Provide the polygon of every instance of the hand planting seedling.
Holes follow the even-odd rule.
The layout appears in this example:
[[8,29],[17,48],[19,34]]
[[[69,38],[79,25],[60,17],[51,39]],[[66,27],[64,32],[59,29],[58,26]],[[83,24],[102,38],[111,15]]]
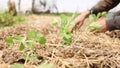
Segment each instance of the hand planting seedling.
[[88,30],[96,30],[100,31],[101,29],[101,25],[97,24],[99,23],[94,22],[93,23],[89,25],[86,29],[86,30],[90,29]]
[[96,30],[100,31],[102,28],[102,26],[96,22],[101,16],[106,15],[106,12],[104,12],[100,13],[96,14],[98,15],[92,14],[89,16],[89,20],[93,22],[85,29],[88,30]]
[[44,44],[46,43],[46,40],[44,36],[40,33],[34,30],[32,30],[28,32],[26,37],[22,37],[18,35],[14,35],[13,37],[9,37],[5,38],[5,42],[8,43],[8,44],[11,48],[14,47],[14,42],[18,42],[19,44],[18,43],[19,47],[20,52],[21,51],[25,49],[26,48],[27,48],[31,51],[28,53],[23,53],[22,57],[24,57],[22,58],[26,60],[27,63],[27,60],[33,60],[37,59],[37,55],[36,54],[33,50],[34,50],[34,45],[35,43]]
[[104,16],[108,13],[104,12],[100,12],[96,15],[95,14],[91,14],[89,15],[89,19],[90,21],[94,21],[94,22],[98,20],[101,16]]

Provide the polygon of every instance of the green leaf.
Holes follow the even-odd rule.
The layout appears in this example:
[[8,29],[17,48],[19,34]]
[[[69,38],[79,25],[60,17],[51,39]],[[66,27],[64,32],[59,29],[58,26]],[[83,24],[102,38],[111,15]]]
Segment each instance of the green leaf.
[[108,13],[105,11],[100,14],[102,15],[106,15]]
[[67,16],[63,15],[61,15],[61,27],[63,27],[67,25],[68,24],[68,20]]
[[23,53],[22,56],[22,57],[24,60],[28,60],[27,55],[27,53]]
[[5,41],[12,49],[13,45],[13,38],[11,37],[7,37],[6,39],[5,37]]
[[37,35],[38,32],[34,30],[30,30],[27,34],[28,39],[29,38],[31,38],[35,39]]
[[66,39],[70,39],[71,37],[71,35],[69,34],[64,34],[64,38]]
[[22,37],[18,35],[14,35],[13,38],[13,39],[18,40],[20,40],[20,42],[23,38]]
[[10,13],[9,10],[5,10],[4,12],[0,13],[0,23],[4,26],[13,25],[15,23],[23,21],[18,19],[21,18],[25,18],[23,16],[19,17],[17,14],[17,16],[13,16],[13,12],[11,11]]
[[102,15],[100,12],[97,14],[97,19],[99,19]]
[[63,42],[62,40],[63,44],[66,44],[72,41],[72,34],[69,30],[69,26],[74,26],[76,24],[72,21],[73,19],[76,15],[77,14],[73,14],[72,18],[68,18],[67,16],[63,15],[61,15],[61,22],[60,31],[59,31],[63,38]]
[[34,48],[33,42],[27,42],[27,45],[30,50],[33,50]]
[[23,43],[20,43],[19,50],[21,50],[22,51],[25,47]]
[[44,37],[40,37],[39,40],[40,45],[41,44],[45,44],[46,42],[46,38]]
[[97,30],[95,29],[100,30],[101,30],[101,25],[97,24],[99,23],[93,22],[95,23],[90,24],[88,28],[86,29],[93,30]]
[[41,33],[37,33],[36,39],[37,37],[37,39],[43,36]]
[[63,42],[62,43],[66,45],[67,44],[71,42],[72,40],[72,35],[70,34],[64,34],[63,37]]
[[22,42],[24,44],[26,41],[26,37],[25,37],[19,42]]
[[58,20],[55,18],[52,23],[53,26],[54,24],[54,26],[58,24]]
[[13,43],[13,38],[9,37],[7,37],[6,39],[5,37],[5,42],[9,43]]
[[22,64],[16,63],[12,65],[11,64],[10,68],[24,68]]
[[96,15],[94,14],[90,14],[89,16],[89,20],[92,21],[96,21],[97,19]]

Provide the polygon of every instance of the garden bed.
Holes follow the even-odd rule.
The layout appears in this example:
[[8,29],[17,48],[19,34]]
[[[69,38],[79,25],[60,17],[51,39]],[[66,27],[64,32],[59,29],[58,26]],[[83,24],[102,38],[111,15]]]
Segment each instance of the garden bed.
[[[27,68],[36,68],[36,66],[38,66],[44,63],[52,64],[56,67],[54,68],[119,68],[120,66],[120,41],[118,37],[119,37],[119,31],[116,33],[96,33],[94,34],[90,32],[77,32],[73,34],[73,38],[72,42],[66,45],[62,45],[61,43],[62,39],[60,35],[59,34],[59,26],[53,26],[49,24],[29,24],[25,24],[23,25],[19,25],[8,27],[5,28],[0,30],[0,68],[9,68],[11,64],[17,63],[24,64],[24,67]],[[19,51],[18,46],[16,43],[13,48],[9,48],[8,44],[3,40],[7,37],[9,37],[15,35],[19,35],[23,37],[25,37],[27,32],[32,29],[37,30],[37,31],[42,33],[45,37],[47,40],[46,44],[44,45],[40,45],[36,43],[34,47],[35,48],[34,51],[36,52],[37,56],[38,59],[34,61],[27,63],[26,64],[24,59],[22,59],[21,55],[26,52],[29,52],[28,48],[22,51]]]

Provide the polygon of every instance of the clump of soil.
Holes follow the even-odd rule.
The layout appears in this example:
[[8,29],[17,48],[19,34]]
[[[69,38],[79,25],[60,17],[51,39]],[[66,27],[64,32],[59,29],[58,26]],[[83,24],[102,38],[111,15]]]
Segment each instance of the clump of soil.
[[[7,37],[12,36],[16,34],[24,37],[29,30],[34,29],[42,33],[47,39],[47,43],[44,45],[43,46],[35,44],[35,50],[33,50],[37,53],[38,57],[38,60],[34,61],[33,62],[28,64],[29,65],[24,67],[27,68],[35,68],[35,65],[39,65],[43,63],[51,63],[55,65],[56,67],[57,68],[119,68],[120,66],[120,43],[119,36],[113,36],[115,35],[119,35],[115,33],[98,33],[94,34],[89,32],[78,32],[74,33],[73,40],[70,44],[66,45],[62,45],[61,43],[62,39],[60,35],[59,34],[59,26],[52,26],[49,24],[43,24],[45,25],[38,24],[34,24],[30,25],[26,24],[27,25],[19,25],[5,28],[0,30],[0,68],[8,68],[9,66],[10,65],[16,63],[20,63],[24,64],[25,60],[22,59],[21,54],[25,52],[29,52],[29,50],[20,51],[19,52],[18,47],[17,43],[14,47],[15,48],[10,49],[6,43],[5,44],[4,38]],[[28,66],[31,65],[33,66]]]

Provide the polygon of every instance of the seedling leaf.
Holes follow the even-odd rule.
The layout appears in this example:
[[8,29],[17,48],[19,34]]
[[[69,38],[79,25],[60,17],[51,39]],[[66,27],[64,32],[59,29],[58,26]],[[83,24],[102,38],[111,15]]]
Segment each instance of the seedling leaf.
[[54,24],[54,26],[58,24],[58,20],[55,18],[52,23],[53,26]]
[[10,68],[24,68],[22,64],[16,63],[12,65],[11,64]]
[[18,35],[14,35],[13,38],[13,39],[21,41],[23,38],[22,37]]
[[7,37],[6,39],[5,37],[5,42],[9,43],[13,43],[13,39],[9,37]]
[[23,43],[20,43],[19,50],[22,51],[25,47]]
[[92,21],[96,21],[97,19],[96,15],[95,14],[91,14],[90,16],[89,14],[89,20]]
[[9,44],[10,47],[13,47],[13,38],[9,37],[7,37],[6,39],[5,37],[5,41],[8,45]]
[[40,45],[41,44],[45,44],[46,42],[46,41],[45,37],[40,37],[39,40]]
[[92,30],[101,30],[101,25],[100,25],[95,22],[91,24],[90,24],[88,28],[86,29],[89,30],[87,29]]
[[99,19],[102,15],[103,14],[99,12],[97,15],[97,19]]
[[102,15],[106,15],[108,13],[105,11],[100,14]]
[[28,38],[32,38],[35,39],[37,35],[37,31],[33,30],[32,30],[28,32],[27,35]]
[[30,50],[33,50],[34,47],[33,42],[27,42],[27,45]]
[[36,39],[37,39],[43,36],[41,33],[37,33],[36,36],[37,34]]

